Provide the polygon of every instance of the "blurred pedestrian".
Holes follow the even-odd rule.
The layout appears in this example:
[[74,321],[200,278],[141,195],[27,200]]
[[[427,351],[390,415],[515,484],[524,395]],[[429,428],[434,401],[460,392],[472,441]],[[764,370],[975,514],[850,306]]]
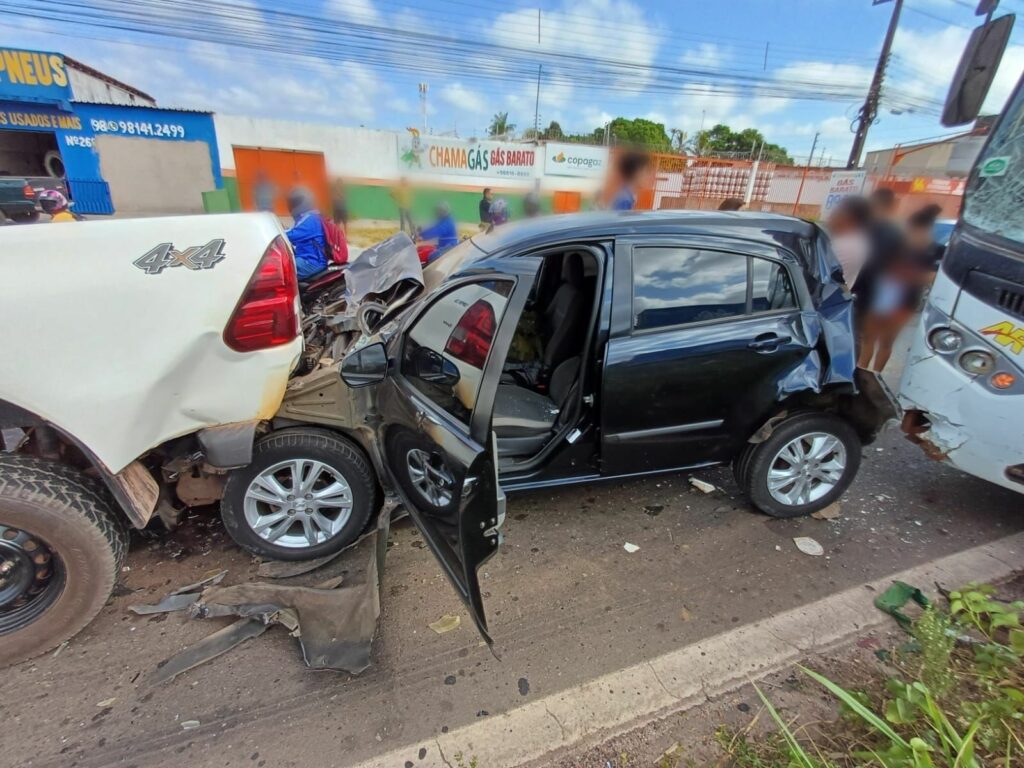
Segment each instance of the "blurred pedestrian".
[[868,258],[870,247],[869,227],[871,222],[871,208],[866,198],[859,196],[848,196],[839,203],[830,216],[827,223],[833,251],[842,267],[845,285],[852,286],[856,282],[862,267]]
[[458,243],[458,236],[457,225],[452,214],[451,208],[447,202],[441,201],[436,205],[435,210],[436,221],[429,227],[420,231],[418,239],[422,241],[436,241],[436,248],[429,257],[429,261],[433,261]]
[[911,255],[915,262],[923,269],[934,274],[937,270],[940,262],[945,252],[945,246],[938,242],[935,233],[935,224],[942,211],[941,206],[934,204],[929,204],[918,210],[908,218],[906,230],[907,240]]
[[745,207],[745,203],[743,199],[736,197],[728,197],[722,201],[718,208],[719,211],[740,211]]
[[484,188],[481,199],[479,202],[479,229],[486,230],[492,222],[491,208],[493,197],[493,193],[491,188]]
[[331,188],[331,203],[332,219],[337,226],[347,235],[347,228],[349,221],[349,211],[347,201],[347,189],[344,180],[340,177],[336,177],[332,183]]
[[507,222],[509,218],[509,211],[507,202],[501,198],[493,199],[490,210],[491,223],[487,231],[492,231],[494,228]]
[[413,226],[411,214],[412,200],[412,191],[407,178],[402,177],[396,186],[392,189],[390,194],[396,205],[399,213],[400,231],[413,235],[415,231]]
[[[933,275],[922,263],[918,254],[892,216],[895,210],[895,199],[891,194],[872,199],[874,218],[871,226],[872,240],[868,261],[858,277],[857,284],[866,286],[868,299],[860,322],[860,351],[858,357],[858,367],[881,373],[889,361],[894,343],[901,330],[917,309],[924,288]],[[871,268],[870,280],[864,281],[865,271]],[[921,229],[920,222],[911,226],[912,229]]]
[[270,212],[274,212],[278,191],[276,185],[270,180],[265,171],[261,169],[257,171],[253,187],[253,201],[257,211]]
[[542,212],[541,200],[538,193],[531,191],[524,196],[523,201],[523,212],[524,218],[535,218],[540,216]]
[[617,189],[611,199],[611,210],[628,211],[635,209],[637,201],[639,179],[648,162],[647,158],[643,153],[630,151],[620,156],[617,171],[618,175]]
[[322,216],[318,210],[315,198],[311,191],[304,187],[295,187],[287,195],[287,205],[294,222],[291,228],[286,231],[286,235],[293,248],[298,278],[303,281],[325,270],[328,265],[328,249]]

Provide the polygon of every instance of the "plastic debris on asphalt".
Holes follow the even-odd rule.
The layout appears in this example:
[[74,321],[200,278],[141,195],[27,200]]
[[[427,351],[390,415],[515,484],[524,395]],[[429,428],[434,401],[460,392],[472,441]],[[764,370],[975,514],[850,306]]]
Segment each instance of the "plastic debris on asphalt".
[[639,551],[640,547],[637,545],[627,542],[623,546],[626,552],[631,554]]
[[710,494],[716,490],[716,486],[703,480],[691,477],[689,480],[690,485],[696,488],[706,494]]
[[824,555],[824,549],[821,544],[814,539],[809,537],[794,537],[793,540],[798,549],[805,554],[811,556],[820,556]]
[[436,634],[443,634],[454,630],[460,627],[461,623],[461,617],[457,615],[446,614],[436,621],[428,624],[429,628],[433,630]]

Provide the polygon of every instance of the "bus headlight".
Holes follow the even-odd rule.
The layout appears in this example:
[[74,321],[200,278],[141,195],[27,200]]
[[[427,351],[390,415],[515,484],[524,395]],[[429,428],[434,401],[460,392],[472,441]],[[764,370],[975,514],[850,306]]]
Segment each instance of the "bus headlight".
[[928,338],[929,343],[932,348],[938,352],[943,353],[952,353],[959,349],[962,343],[962,336],[957,331],[947,328],[940,328],[931,332]]
[[963,370],[972,375],[980,375],[988,373],[995,367],[995,362],[994,358],[990,353],[983,351],[971,351],[963,354],[959,360],[959,365]]

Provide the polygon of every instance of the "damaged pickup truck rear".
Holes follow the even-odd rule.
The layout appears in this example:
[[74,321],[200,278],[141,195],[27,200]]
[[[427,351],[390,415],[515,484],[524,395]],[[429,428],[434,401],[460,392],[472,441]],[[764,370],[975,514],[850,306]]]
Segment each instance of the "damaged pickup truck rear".
[[[241,215],[88,223],[71,228],[8,228],[0,271],[9,298],[0,309],[5,329],[0,411],[6,453],[0,455],[0,661],[16,660],[52,647],[84,626],[106,601],[126,550],[125,525],[174,524],[181,507],[219,502],[227,529],[239,544],[264,557],[297,560],[328,556],[356,540],[389,495],[402,501],[486,637],[477,568],[498,548],[506,490],[590,482],[731,463],[738,483],[758,509],[778,517],[808,514],[838,499],[858,471],[860,449],[894,413],[891,397],[876,378],[855,376],[850,300],[823,232],[802,220],[760,214],[676,213],[553,217],[505,227],[462,243],[421,273],[409,268],[408,241],[385,243],[352,263],[348,301],[320,308],[314,325],[302,324],[291,252],[270,215]],[[303,335],[325,350],[312,369],[302,358]]]

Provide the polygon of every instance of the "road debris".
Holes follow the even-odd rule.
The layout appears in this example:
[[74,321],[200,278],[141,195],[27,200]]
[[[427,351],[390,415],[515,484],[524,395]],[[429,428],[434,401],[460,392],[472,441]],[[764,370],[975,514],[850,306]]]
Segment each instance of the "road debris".
[[181,722],[182,729],[187,730],[191,730],[200,727],[200,721],[196,720],[186,720]]
[[640,548],[639,546],[629,542],[625,542],[623,546],[626,552],[631,554],[637,552]]
[[841,503],[837,501],[826,507],[811,514],[811,518],[822,520],[833,520],[841,517]]
[[824,549],[821,544],[811,537],[806,537],[802,536],[793,538],[794,543],[801,552],[807,555],[816,557],[824,555]]
[[689,484],[705,494],[713,493],[717,488],[715,485],[693,477],[689,477]]
[[104,708],[112,706],[117,700],[116,696],[96,703],[96,706],[100,708]]
[[158,603],[154,604],[129,605],[129,610],[138,615],[147,615],[174,612],[184,610],[194,604],[199,598],[201,593],[204,588],[217,585],[224,579],[228,572],[227,570],[221,570],[194,583],[178,588],[170,593]]
[[923,609],[927,609],[930,605],[930,601],[919,588],[901,581],[894,581],[892,585],[874,599],[875,607],[893,617],[903,630],[909,632],[914,621],[901,610],[910,602],[915,603]]
[[460,627],[461,623],[461,617],[457,615],[446,614],[436,621],[428,624],[429,628],[439,635],[452,631]]
[[269,626],[256,619],[241,619],[204,638],[180,653],[158,664],[156,669],[142,683],[146,686],[156,686],[173,679],[180,674],[218,657],[249,639],[259,636],[267,630]]

